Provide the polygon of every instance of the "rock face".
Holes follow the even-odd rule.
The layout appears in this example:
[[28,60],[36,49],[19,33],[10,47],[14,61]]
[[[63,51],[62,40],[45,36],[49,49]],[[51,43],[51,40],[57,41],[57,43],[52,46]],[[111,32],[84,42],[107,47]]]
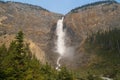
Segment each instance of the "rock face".
[[[57,20],[61,18],[63,15],[50,12],[40,7],[27,4],[12,2],[0,2],[0,44],[5,43],[10,43],[10,42],[15,34],[20,30],[22,30],[25,34],[26,42],[28,42],[30,43],[30,47],[34,55],[36,55],[37,59],[44,63],[47,61],[48,62],[54,66],[56,66],[56,61],[58,57],[58,55],[55,51],[55,42],[57,37],[56,34],[55,29],[56,31],[56,26]],[[84,66],[89,62],[90,56],[85,54],[82,46],[87,36],[98,31],[99,30],[103,30],[101,31],[108,30],[114,28],[120,28],[120,4],[114,1],[101,1],[103,2],[99,2],[80,7],[77,8],[72,10],[67,14],[65,15],[64,24],[64,28],[66,32],[66,44],[69,49],[67,54],[70,54],[71,52],[71,56],[67,57],[64,57],[60,62],[61,64],[71,68],[77,68],[80,66]]]
[[76,50],[74,51],[76,51],[74,55],[74,59],[73,63],[69,65],[72,65],[73,64],[74,67],[78,66],[85,65],[89,62],[90,56],[91,55],[86,55],[84,52],[83,48],[82,44],[83,45],[85,40],[88,35],[91,35],[91,33],[95,33],[99,30],[103,31],[115,28],[120,28],[120,4],[114,1],[100,1],[102,2],[98,2],[90,4],[80,7],[77,8],[72,10],[67,15],[66,13],[64,23],[66,27],[70,30],[72,30],[72,33],[74,33],[74,36],[70,35],[71,37],[70,39],[71,43],[75,43],[74,44],[73,46],[77,46]]
[[[43,50],[47,48],[47,46],[49,38],[49,33],[54,24],[56,24],[57,20],[63,15],[59,14],[53,13],[40,7],[27,4],[20,3],[14,2],[0,2],[0,35],[1,39],[0,37],[1,44],[4,43],[10,43],[11,39],[12,40],[10,36],[14,35],[20,30],[22,30],[24,32],[25,36],[26,39],[31,41],[28,42],[32,43],[29,45],[32,46],[32,50],[34,50],[35,54],[37,54],[36,56],[40,61],[43,57],[45,58],[46,56],[43,56],[44,54],[45,55],[45,50]],[[40,55],[42,56],[40,56],[39,57],[41,57],[42,58],[38,58],[38,57],[39,54]],[[44,62],[46,61],[41,61]]]
[[97,1],[97,3],[90,4],[92,5],[89,4],[89,6],[87,5],[83,7],[81,7],[71,10],[72,11],[68,13],[65,17],[65,23],[67,26],[72,28],[72,31],[73,29],[76,33],[77,34],[82,37],[86,36],[84,35],[88,35],[92,32],[96,32],[101,29],[102,31],[103,29],[106,30],[110,28],[119,27],[120,25],[119,20],[120,22],[120,4],[116,3],[117,2],[107,1],[102,1],[104,2],[99,2],[99,5]]

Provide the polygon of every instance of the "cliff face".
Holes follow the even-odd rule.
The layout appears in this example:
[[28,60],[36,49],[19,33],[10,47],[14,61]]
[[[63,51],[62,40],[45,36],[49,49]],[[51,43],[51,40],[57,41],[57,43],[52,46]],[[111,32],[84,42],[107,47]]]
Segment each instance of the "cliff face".
[[[71,36],[70,41],[71,39],[71,43],[77,43],[72,46],[76,46],[76,50],[75,50],[76,52],[74,54],[74,60],[72,64],[71,62],[71,66],[73,64],[74,67],[82,65],[86,65],[90,61],[91,55],[86,55],[84,50],[83,48],[84,42],[87,37],[88,36],[92,34],[97,32],[98,31],[109,31],[111,29],[116,28],[120,28],[120,4],[117,3],[113,1],[102,1],[104,2],[99,2],[91,4],[71,10],[72,11],[67,14],[66,14],[64,22],[65,26],[69,29],[73,31],[71,32],[74,33],[74,37],[73,35],[69,35]],[[74,66],[75,65],[77,66]]]
[[[61,18],[63,15],[50,12],[40,7],[21,3],[5,2],[7,3],[1,2],[0,3],[0,44],[5,43],[10,43],[13,38],[18,31],[21,30],[25,33],[25,41],[29,43],[30,43],[30,47],[34,55],[36,55],[37,59],[38,59],[44,63],[47,61],[48,62],[54,66],[56,66],[56,61],[58,57],[58,55],[55,51],[55,42],[57,37],[56,34],[55,29],[56,31],[56,26],[57,20]],[[88,63],[91,58],[91,56],[85,53],[83,46],[85,40],[87,36],[97,32],[97,31],[102,30],[102,31],[111,29],[116,28],[120,28],[120,4],[119,4],[115,2],[108,1],[106,2],[101,2],[96,4],[96,3],[89,5],[77,8],[65,15],[64,24],[64,28],[66,31],[66,41],[67,47],[71,50],[66,54],[72,53],[71,56],[63,58],[60,62],[63,65],[65,65],[71,68],[77,68],[80,66],[84,66]]]
[[[45,56],[44,57],[45,53],[44,49],[47,48],[48,41],[49,37],[49,32],[50,32],[53,25],[56,24],[57,20],[63,15],[59,14],[53,13],[46,10],[40,7],[27,4],[12,2],[0,2],[0,34],[1,40],[0,38],[1,43],[0,44],[5,43],[10,43],[11,41],[14,37],[10,37],[13,36],[20,30],[24,31],[25,37],[28,41],[26,42],[31,43],[33,52],[35,53],[38,59],[41,59],[39,60],[43,59],[43,56],[45,59]],[[38,58],[38,57],[39,54],[40,55],[42,56],[40,56],[39,57],[42,57],[40,58]],[[45,62],[44,60],[43,62]]]
[[[66,15],[65,18],[65,23],[67,26],[72,28],[79,36],[84,37],[86,35],[90,35],[91,32],[97,32],[99,30],[109,30],[107,29],[112,28],[119,27],[120,25],[119,23],[120,19],[120,4],[113,2],[111,2],[107,1],[109,2],[99,4],[95,3],[88,6],[86,4],[86,8],[85,6],[83,7],[78,8],[71,10],[71,12]],[[95,5],[96,4],[98,5]]]

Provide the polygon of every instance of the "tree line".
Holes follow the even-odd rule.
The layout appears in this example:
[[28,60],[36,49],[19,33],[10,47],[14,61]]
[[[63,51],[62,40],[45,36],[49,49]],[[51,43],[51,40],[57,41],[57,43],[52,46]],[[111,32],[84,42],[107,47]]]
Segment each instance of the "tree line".
[[16,36],[14,41],[12,41],[9,47],[10,48],[6,48],[5,44],[3,44],[0,48],[0,80],[73,80],[72,73],[65,68],[62,68],[60,72],[56,71],[56,70],[46,63],[45,65],[41,64],[40,61],[39,61],[33,56],[32,55],[30,51],[29,47],[26,43],[25,45],[24,39],[24,35],[22,31],[20,31]]

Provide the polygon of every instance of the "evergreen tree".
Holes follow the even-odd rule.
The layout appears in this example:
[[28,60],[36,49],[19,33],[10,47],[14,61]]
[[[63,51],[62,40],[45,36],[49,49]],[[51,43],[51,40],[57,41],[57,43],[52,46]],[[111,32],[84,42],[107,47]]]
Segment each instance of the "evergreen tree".
[[7,49],[3,44],[0,48],[0,80],[73,80],[73,76],[72,73],[65,68],[62,68],[61,71],[57,71],[47,63],[44,65],[39,62],[34,56],[30,56],[32,55],[30,51],[29,46],[28,44],[25,44],[24,39],[24,35],[22,31],[20,31],[16,36],[14,41],[11,42],[9,48]]

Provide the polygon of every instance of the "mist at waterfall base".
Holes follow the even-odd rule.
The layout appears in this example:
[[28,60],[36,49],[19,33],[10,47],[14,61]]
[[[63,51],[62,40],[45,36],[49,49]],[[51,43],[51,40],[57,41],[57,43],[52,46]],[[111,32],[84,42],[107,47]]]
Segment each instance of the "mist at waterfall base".
[[56,30],[57,39],[55,43],[56,47],[55,46],[56,50],[55,53],[56,51],[59,55],[58,59],[57,60],[57,65],[56,70],[60,71],[60,65],[61,67],[60,61],[61,59],[67,57],[67,58],[71,58],[71,56],[72,56],[74,52],[74,48],[69,46],[66,46],[66,37],[67,37],[66,33],[66,29],[63,28],[63,23],[64,17],[61,18],[63,19],[59,19],[57,23]]

